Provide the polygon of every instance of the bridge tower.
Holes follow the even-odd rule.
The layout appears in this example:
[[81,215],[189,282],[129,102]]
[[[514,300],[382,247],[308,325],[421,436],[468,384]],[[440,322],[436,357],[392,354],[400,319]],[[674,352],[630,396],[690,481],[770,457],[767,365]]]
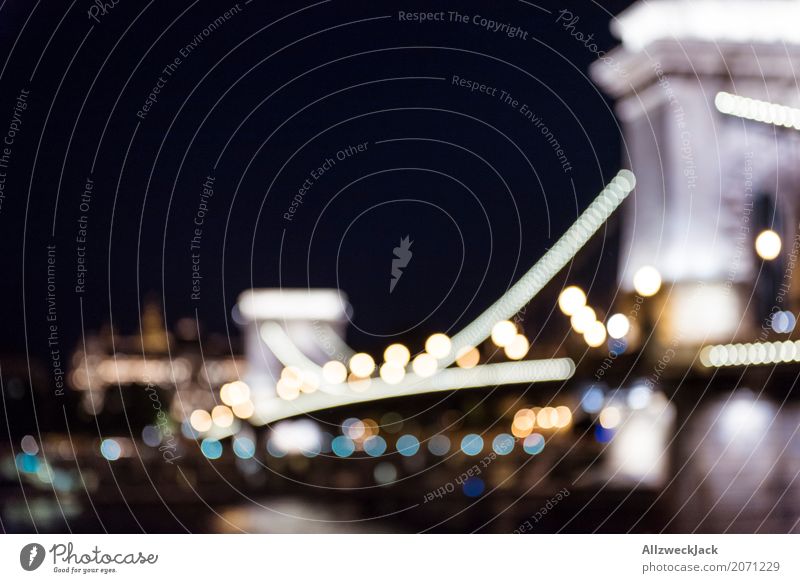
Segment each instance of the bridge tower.
[[[592,67],[592,78],[616,100],[616,110],[623,127],[625,161],[638,177],[635,195],[626,202],[618,276],[620,288],[633,298],[635,274],[645,265],[655,267],[664,281],[660,293],[646,304],[649,327],[657,322],[654,346],[679,345],[687,358],[694,355],[699,344],[766,339],[772,312],[796,308],[798,295],[790,277],[797,254],[798,197],[800,193],[800,132],[795,128],[757,122],[723,112],[736,105],[738,113],[771,116],[765,105],[735,100],[729,94],[795,107],[800,106],[800,26],[800,2],[789,0],[650,0],[636,3],[612,21],[612,29],[623,45],[603,55]],[[755,237],[768,228],[778,233],[784,245],[776,258],[765,262],[755,251]],[[792,113],[787,109],[772,108],[785,126],[792,125]]]

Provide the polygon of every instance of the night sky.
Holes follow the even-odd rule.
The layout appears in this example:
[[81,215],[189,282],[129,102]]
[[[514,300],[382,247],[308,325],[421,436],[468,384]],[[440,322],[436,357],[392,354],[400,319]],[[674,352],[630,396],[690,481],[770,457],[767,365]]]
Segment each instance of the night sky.
[[[354,311],[348,338],[354,346],[377,350],[390,338],[412,341],[433,331],[459,328],[492,302],[553,243],[620,167],[620,134],[609,99],[588,79],[588,66],[597,56],[557,20],[562,4],[536,6],[529,2],[249,2],[108,2],[104,9],[86,0],[69,3],[6,0],[0,9],[0,41],[3,55],[0,131],[6,137],[12,122],[19,127],[9,148],[0,218],[2,233],[2,352],[47,358],[49,325],[48,293],[54,302],[60,347],[68,353],[80,342],[81,328],[93,332],[110,320],[124,334],[138,330],[140,305],[146,296],[158,298],[169,324],[196,313],[208,331],[236,333],[230,312],[240,291],[252,287],[339,287],[348,294]],[[615,278],[617,218],[580,255],[569,278],[602,289]],[[599,51],[616,46],[607,23],[627,2],[583,3],[571,10],[580,19],[571,30],[593,35]],[[413,256],[391,294],[389,288],[393,249],[408,235]],[[552,287],[529,313],[530,326],[544,326],[558,288]],[[444,20],[421,22],[400,20],[400,14],[442,11]],[[55,278],[48,292],[48,246],[54,246]],[[453,76],[487,86],[482,92],[453,82]],[[561,160],[541,129],[547,127],[564,153]],[[493,32],[476,15],[509,26]],[[206,206],[199,236],[195,224],[201,204]],[[20,92],[28,92],[24,110],[15,110]],[[202,276],[193,297],[193,264]],[[467,22],[453,21],[456,10]]]

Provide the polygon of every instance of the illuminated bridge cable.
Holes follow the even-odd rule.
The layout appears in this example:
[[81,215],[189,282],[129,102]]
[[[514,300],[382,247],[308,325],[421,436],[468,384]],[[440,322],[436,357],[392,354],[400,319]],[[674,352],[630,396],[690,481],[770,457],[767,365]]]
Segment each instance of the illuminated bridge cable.
[[715,96],[715,106],[721,113],[745,119],[782,127],[800,130],[800,109],[776,103],[737,95],[721,91]]
[[460,349],[469,346],[477,346],[489,337],[494,324],[502,320],[510,319],[526,305],[575,255],[597,231],[635,187],[635,178],[632,172],[623,168],[563,235],[527,273],[492,305],[461,331],[453,337],[450,354],[438,363],[442,367],[447,367],[453,362]]
[[422,378],[412,374],[406,376],[403,383],[395,385],[388,384],[378,379],[373,379],[369,390],[363,393],[350,392],[338,395],[320,392],[303,395],[302,399],[287,401],[279,399],[272,399],[258,407],[255,415],[249,420],[256,425],[262,425],[290,417],[336,407],[397,397],[436,392],[456,390],[468,388],[566,380],[573,376],[575,369],[574,361],[569,358],[560,358],[482,365],[469,369],[452,368],[440,371],[432,377]]

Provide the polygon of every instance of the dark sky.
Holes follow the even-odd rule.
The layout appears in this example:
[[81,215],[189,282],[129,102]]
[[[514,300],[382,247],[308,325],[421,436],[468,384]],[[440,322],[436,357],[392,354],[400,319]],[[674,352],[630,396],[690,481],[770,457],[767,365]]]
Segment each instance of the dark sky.
[[[384,336],[407,339],[461,325],[495,299],[551,245],[619,167],[619,130],[608,100],[588,79],[587,68],[596,56],[556,20],[563,3],[536,6],[528,2],[391,2],[334,1],[307,4],[253,0],[205,37],[201,31],[235,5],[220,1],[120,2],[89,17],[92,2],[38,2],[6,0],[0,10],[0,42],[5,59],[0,84],[0,133],[6,136],[20,91],[30,92],[10,152],[0,219],[2,235],[2,351],[23,352],[26,340],[32,355],[47,354],[47,245],[55,245],[55,302],[61,347],[70,351],[81,336],[81,297],[86,330],[94,330],[111,318],[122,332],[136,329],[140,300],[150,293],[161,299],[169,323],[197,312],[209,330],[224,332],[237,294],[248,287],[339,287],[348,293],[355,312],[350,341],[370,349],[385,344]],[[617,44],[608,31],[609,13],[618,13],[628,2],[580,3],[569,9],[580,18],[573,30],[593,35],[601,51]],[[601,277],[614,279],[613,221],[606,239],[598,237],[574,267],[586,282],[593,277],[601,252],[609,269]],[[215,178],[199,241],[200,299],[192,299],[192,234],[205,180]],[[310,184],[290,222],[284,218],[298,189],[330,157],[360,143],[364,150],[338,160]],[[393,292],[389,293],[392,250],[407,235],[414,255]],[[398,12],[443,11],[445,21],[403,22]],[[520,28],[520,39],[482,27],[475,15]],[[492,95],[453,85],[453,75],[497,89]],[[76,293],[78,254],[83,251],[87,268],[84,292]],[[545,125],[568,159],[567,171],[540,129]],[[80,215],[86,215],[86,250],[77,241]],[[136,117],[157,85],[159,92],[146,115]],[[93,184],[89,208],[80,206],[88,178]],[[449,10],[467,16],[467,22],[450,22]],[[540,122],[538,127],[522,114],[523,103]],[[501,101],[501,90],[517,99],[516,107]],[[542,301],[545,317],[553,302]]]

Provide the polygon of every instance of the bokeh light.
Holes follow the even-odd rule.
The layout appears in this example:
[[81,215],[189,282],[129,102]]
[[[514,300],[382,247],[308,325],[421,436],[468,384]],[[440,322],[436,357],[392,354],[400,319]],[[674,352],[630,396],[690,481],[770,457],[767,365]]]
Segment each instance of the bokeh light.
[[635,291],[640,295],[644,297],[650,297],[654,295],[660,290],[662,283],[662,279],[660,274],[653,266],[643,266],[634,274],[633,283]]
[[481,436],[477,434],[472,433],[464,436],[461,442],[461,449],[464,454],[471,456],[479,455],[483,448],[483,440]]
[[609,336],[614,339],[619,339],[624,337],[630,332],[630,321],[624,314],[616,313],[609,318],[606,325]]
[[39,451],[39,447],[37,442],[35,438],[31,435],[25,435],[22,439],[20,443],[21,448],[24,453],[30,455],[36,455]]
[[400,365],[404,367],[410,362],[410,351],[404,344],[396,343],[387,347],[384,352],[384,362],[392,362]]
[[380,368],[380,376],[382,380],[388,384],[397,384],[401,382],[405,376],[405,367],[397,362],[390,361],[383,364]]
[[419,441],[414,435],[407,434],[398,438],[396,445],[397,452],[406,457],[415,455],[418,451],[420,446]]
[[563,289],[559,295],[558,302],[560,310],[567,316],[572,316],[577,310],[585,305],[587,300],[585,293],[578,287],[573,285]]
[[510,344],[514,339],[517,334],[517,328],[515,324],[507,319],[496,323],[491,330],[491,339],[496,346],[503,348]]
[[606,429],[614,429],[621,423],[621,411],[616,407],[610,406],[605,408],[600,412],[599,421],[601,426]]
[[235,416],[241,419],[248,419],[254,415],[255,409],[253,402],[248,400],[244,402],[236,404],[231,408]]
[[225,405],[232,406],[246,402],[250,397],[250,389],[248,385],[241,381],[235,381],[233,382],[224,384],[220,391],[220,398]]
[[238,436],[233,441],[233,452],[238,458],[245,459],[249,459],[253,457],[255,453],[255,444],[250,438],[243,436]]
[[297,399],[300,394],[300,384],[299,380],[287,377],[281,377],[276,384],[276,391],[278,396],[282,399],[289,401]]
[[446,455],[450,450],[451,445],[450,440],[447,436],[440,434],[432,436],[428,442],[428,449],[433,455],[440,456]]
[[594,321],[588,326],[583,335],[587,345],[594,348],[602,346],[606,340],[606,329],[602,322]]
[[473,368],[479,364],[480,360],[480,353],[477,348],[470,346],[465,346],[458,350],[456,358],[456,363],[460,368],[467,369]]
[[384,485],[395,481],[397,477],[397,471],[394,465],[388,462],[382,462],[377,464],[374,470],[373,475],[377,483]]
[[462,486],[463,492],[466,496],[471,498],[475,498],[479,496],[484,492],[485,488],[484,481],[477,477],[471,477],[465,480]]
[[211,416],[213,423],[219,427],[224,428],[230,427],[233,424],[234,416],[230,408],[224,405],[219,405],[212,408]]
[[432,355],[425,353],[421,353],[414,358],[412,365],[413,370],[416,375],[424,378],[429,377],[436,373],[438,366],[438,362]]
[[508,345],[504,347],[504,350],[506,357],[512,360],[521,360],[526,356],[529,350],[529,341],[523,334],[517,334]]
[[536,419],[536,414],[530,409],[525,408],[519,410],[515,415],[511,428],[512,434],[516,437],[526,437],[531,433],[535,425]]
[[759,257],[765,260],[774,260],[780,253],[782,246],[781,237],[774,231],[769,229],[760,232],[755,241],[755,248]]
[[540,433],[533,433],[526,437],[523,442],[523,448],[526,453],[530,455],[537,455],[545,448],[545,439]]
[[596,313],[590,306],[584,306],[576,310],[570,320],[571,325],[574,331],[582,335],[596,320]]
[[219,440],[206,438],[201,441],[201,451],[206,458],[214,460],[221,458],[223,451],[223,446]]
[[504,433],[498,435],[493,439],[492,446],[494,452],[499,455],[507,455],[513,451],[515,440],[511,435]]
[[102,441],[100,447],[100,451],[103,457],[108,460],[114,461],[120,458],[122,451],[120,444],[114,439],[109,438]]
[[356,353],[350,358],[349,365],[350,369],[353,374],[359,377],[369,377],[375,369],[375,363],[373,359],[369,354],[363,353]]
[[210,414],[204,410],[198,409],[193,411],[189,420],[192,428],[199,432],[205,432],[211,429],[213,422]]
[[349,457],[355,450],[355,444],[350,438],[343,436],[337,436],[332,440],[331,447],[333,453],[337,456],[343,458]]
[[430,336],[425,343],[425,351],[437,359],[444,359],[450,353],[452,346],[451,339],[445,334],[441,333],[437,333]]
[[379,436],[371,436],[364,441],[363,446],[364,451],[371,457],[377,457],[384,454],[387,448],[386,440]]
[[339,384],[344,383],[347,377],[347,367],[341,362],[333,360],[326,363],[322,368],[322,373],[324,381],[329,384]]
[[599,412],[604,404],[605,398],[603,391],[596,387],[589,387],[584,393],[581,400],[581,408],[587,413],[593,414]]

